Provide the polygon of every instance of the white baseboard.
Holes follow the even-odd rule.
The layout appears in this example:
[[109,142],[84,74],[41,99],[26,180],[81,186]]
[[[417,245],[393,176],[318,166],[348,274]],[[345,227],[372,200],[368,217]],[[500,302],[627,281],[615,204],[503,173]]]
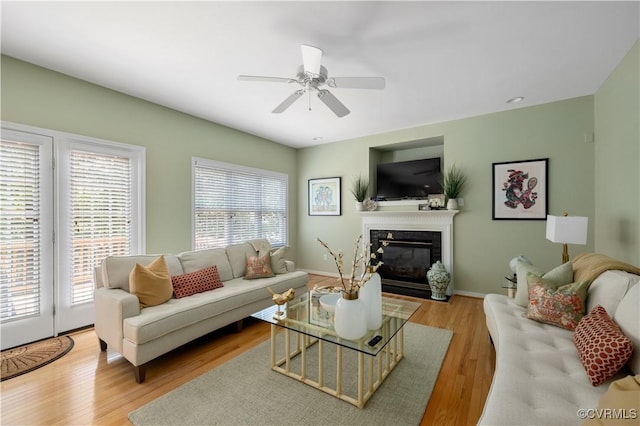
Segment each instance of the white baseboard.
[[340,274],[333,272],[320,271],[305,269],[299,269],[306,272],[310,274],[325,276],[338,278]]
[[485,296],[485,294],[483,293],[471,292],[468,291],[454,290],[454,295],[458,295],[470,297],[479,298],[483,299]]

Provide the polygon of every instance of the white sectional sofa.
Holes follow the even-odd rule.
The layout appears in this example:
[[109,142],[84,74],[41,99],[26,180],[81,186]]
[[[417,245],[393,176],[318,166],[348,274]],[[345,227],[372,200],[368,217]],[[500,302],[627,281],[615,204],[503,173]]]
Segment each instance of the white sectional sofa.
[[[176,255],[165,254],[164,258],[171,276],[186,274],[216,265],[223,287],[177,299],[173,297],[166,302],[156,306],[141,308],[137,296],[129,292],[129,274],[136,264],[146,266],[160,255],[124,256],[113,256],[105,258],[95,272],[95,330],[103,351],[109,347],[123,355],[135,368],[135,377],[138,384],[144,381],[146,363],[190,341],[234,322],[238,322],[273,303],[268,287],[279,294],[291,288],[300,293],[307,290],[308,274],[303,271],[296,271],[292,261],[285,261],[286,269],[272,277],[244,280],[247,256],[257,256],[256,240],[223,248],[187,252]],[[264,244],[265,240],[259,240],[258,244]]]
[[602,305],[633,344],[633,353],[626,365],[615,377],[597,386],[592,386],[581,361],[573,339],[574,331],[535,321],[527,318],[527,308],[517,305],[514,299],[503,295],[491,294],[485,296],[484,304],[487,326],[496,351],[496,367],[492,383],[479,425],[576,425],[582,423],[584,410],[595,409],[600,399],[607,391],[611,382],[629,375],[640,375],[640,276],[619,270],[608,270],[599,274],[589,285],[586,300],[586,313],[590,312],[596,305]]

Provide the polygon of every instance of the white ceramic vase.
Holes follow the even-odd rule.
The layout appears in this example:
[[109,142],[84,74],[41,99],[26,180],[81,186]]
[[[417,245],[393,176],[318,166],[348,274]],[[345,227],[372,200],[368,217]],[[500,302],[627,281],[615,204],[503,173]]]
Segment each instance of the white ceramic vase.
[[[334,328],[339,337],[349,340],[355,340],[359,339],[365,335],[367,331],[367,309],[362,300],[358,298],[357,293],[352,295],[343,293],[343,297],[338,300],[335,307],[334,322]],[[349,299],[344,297],[355,297],[355,299]]]
[[355,204],[356,210],[359,211],[363,211],[364,209],[364,204],[365,203],[356,201]]
[[360,290],[359,297],[363,302],[367,309],[367,330],[378,330],[382,324],[382,301],[381,278],[380,276],[376,271]]
[[458,203],[456,198],[450,198],[447,203],[447,210],[457,210],[458,208]]
[[431,298],[435,300],[446,300],[446,291],[450,282],[450,275],[444,266],[440,261],[435,262],[427,273],[427,277],[432,293]]

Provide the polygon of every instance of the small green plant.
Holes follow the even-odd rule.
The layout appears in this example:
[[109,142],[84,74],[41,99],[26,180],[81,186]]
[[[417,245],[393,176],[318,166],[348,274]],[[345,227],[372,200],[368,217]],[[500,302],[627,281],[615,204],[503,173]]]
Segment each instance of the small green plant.
[[360,175],[353,180],[351,187],[351,190],[350,190],[354,197],[357,202],[362,202],[366,200],[368,195],[369,187],[369,183],[368,179]]
[[454,163],[447,169],[443,175],[442,180],[443,191],[448,199],[457,199],[460,195],[464,188],[466,181],[466,176],[458,169]]

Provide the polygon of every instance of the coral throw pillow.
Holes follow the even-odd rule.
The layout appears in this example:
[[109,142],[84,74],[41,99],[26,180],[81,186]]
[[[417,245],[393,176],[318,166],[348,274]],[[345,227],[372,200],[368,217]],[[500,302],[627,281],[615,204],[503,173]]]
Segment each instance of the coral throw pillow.
[[543,278],[537,276],[533,274],[528,274],[529,294],[529,302],[527,316],[530,319],[554,325],[571,330],[575,329],[578,323],[583,316],[585,311],[585,302],[588,282],[573,283],[558,287],[554,284]]
[[631,342],[621,331],[602,306],[598,305],[587,315],[581,320],[575,330],[573,339],[592,386],[597,386],[614,376],[625,364],[632,355],[633,347]]
[[171,277],[175,298],[180,298],[207,291],[223,287],[223,284],[218,273],[217,266],[213,265],[213,266],[189,273]]
[[271,267],[271,260],[270,255],[268,252],[265,256],[259,257],[251,256],[247,257],[246,271],[243,279],[249,280],[259,278],[273,277],[274,275],[273,271]]
[[159,256],[155,260],[145,267],[137,263],[129,274],[129,283],[130,293],[135,294],[139,300],[140,308],[149,307],[159,305],[167,301],[172,297],[173,291],[170,275],[165,261],[163,256]]

